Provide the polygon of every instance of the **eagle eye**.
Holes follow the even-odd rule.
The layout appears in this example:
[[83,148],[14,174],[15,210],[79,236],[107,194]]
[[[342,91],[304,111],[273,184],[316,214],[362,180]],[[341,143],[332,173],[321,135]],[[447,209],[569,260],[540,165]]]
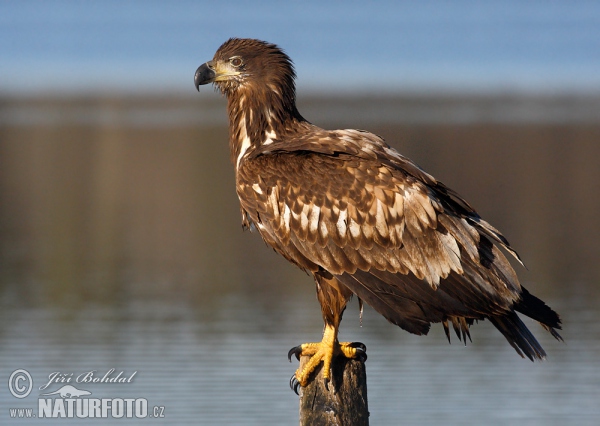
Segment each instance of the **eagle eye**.
[[233,67],[237,68],[241,66],[243,63],[242,59],[240,57],[236,56],[230,58],[230,63]]

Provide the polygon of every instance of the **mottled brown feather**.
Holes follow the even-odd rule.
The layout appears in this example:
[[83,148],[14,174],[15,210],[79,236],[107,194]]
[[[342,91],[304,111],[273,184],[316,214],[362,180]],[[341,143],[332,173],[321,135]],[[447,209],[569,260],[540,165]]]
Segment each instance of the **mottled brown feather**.
[[476,320],[490,319],[519,353],[532,359],[544,357],[545,352],[517,316],[515,310],[535,318],[557,338],[560,320],[557,314],[521,286],[513,269],[498,247],[519,258],[506,239],[457,194],[386,144],[379,136],[360,130],[324,130],[311,124],[300,115],[295,104],[294,72],[290,58],[277,46],[257,40],[231,39],[219,48],[212,62],[226,63],[232,57],[242,58],[236,75],[215,82],[216,87],[228,97],[231,159],[236,169],[236,186],[245,225],[254,224],[266,243],[291,262],[314,275],[325,322],[337,326],[348,298],[354,293],[393,323],[412,333],[427,334],[431,323],[441,322],[449,339],[449,323],[461,341],[470,340],[469,327]]

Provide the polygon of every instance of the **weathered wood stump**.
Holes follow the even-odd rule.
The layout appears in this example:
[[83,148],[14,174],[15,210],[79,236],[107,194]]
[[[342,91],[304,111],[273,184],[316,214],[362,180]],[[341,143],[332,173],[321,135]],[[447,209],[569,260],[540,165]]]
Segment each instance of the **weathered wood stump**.
[[[322,364],[313,372],[315,376],[306,387],[300,389],[300,426],[334,426],[364,426],[369,424],[369,417],[367,397],[366,371],[364,362],[357,359],[348,359],[344,357],[338,357],[332,363],[332,377],[326,389],[322,373]],[[309,356],[302,356],[300,362],[300,369],[309,360]]]

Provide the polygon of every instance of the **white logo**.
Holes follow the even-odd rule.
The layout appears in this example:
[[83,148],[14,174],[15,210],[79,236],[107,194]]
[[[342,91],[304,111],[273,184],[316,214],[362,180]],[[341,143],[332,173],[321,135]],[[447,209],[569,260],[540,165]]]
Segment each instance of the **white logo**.
[[[37,400],[37,408],[30,407],[24,408],[10,408],[9,413],[11,418],[138,418],[165,418],[165,406],[149,406],[147,398],[122,398],[90,397],[93,392],[73,386],[81,384],[86,387],[100,385],[127,385],[132,383],[138,371],[128,374],[111,368],[103,374],[95,370],[86,371],[80,374],[74,373],[52,372],[38,389],[47,393],[40,393]],[[30,395],[33,388],[33,380],[29,372],[23,369],[18,369],[11,374],[8,383],[9,392],[16,398],[22,399]],[[58,389],[50,391],[50,385],[60,385]],[[103,391],[96,394],[102,396]]]
[[[31,375],[27,371],[22,369],[18,369],[13,372],[10,377],[8,382],[9,390],[13,396],[20,399],[27,397],[30,393],[32,389],[33,385],[33,381]],[[27,384],[22,386],[21,382],[25,382]]]
[[42,394],[42,396],[54,395],[58,394],[63,398],[77,398],[82,396],[91,395],[92,393],[88,391],[78,389],[70,385],[66,385],[53,392]]

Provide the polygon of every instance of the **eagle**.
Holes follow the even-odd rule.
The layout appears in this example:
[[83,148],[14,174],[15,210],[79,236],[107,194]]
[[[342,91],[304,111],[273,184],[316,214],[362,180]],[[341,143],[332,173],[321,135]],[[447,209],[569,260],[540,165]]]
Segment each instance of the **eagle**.
[[229,123],[229,147],[244,228],[255,229],[266,243],[287,260],[313,276],[324,322],[322,342],[302,344],[290,350],[288,356],[310,356],[309,361],[291,377],[291,385],[294,390],[307,385],[315,368],[322,362],[324,382],[329,381],[332,360],[338,356],[366,359],[366,347],[360,342],[338,342],[338,330],[346,305],[353,295],[382,315],[390,322],[415,335],[427,335],[432,323],[441,323],[450,342],[450,324],[461,341],[471,340],[469,328],[475,321],[490,320],[520,356],[532,360],[545,358],[545,351],[516,313],[520,313],[537,321],[558,340],[563,340],[556,330],[562,328],[559,315],[521,285],[503,251],[522,261],[503,235],[479,215],[462,197],[391,147],[379,136],[364,130],[325,130],[304,119],[296,107],[295,71],[290,57],[277,45],[254,39],[231,38],[219,47],[213,58],[196,69],[194,80],[196,88],[211,83],[226,97]]

